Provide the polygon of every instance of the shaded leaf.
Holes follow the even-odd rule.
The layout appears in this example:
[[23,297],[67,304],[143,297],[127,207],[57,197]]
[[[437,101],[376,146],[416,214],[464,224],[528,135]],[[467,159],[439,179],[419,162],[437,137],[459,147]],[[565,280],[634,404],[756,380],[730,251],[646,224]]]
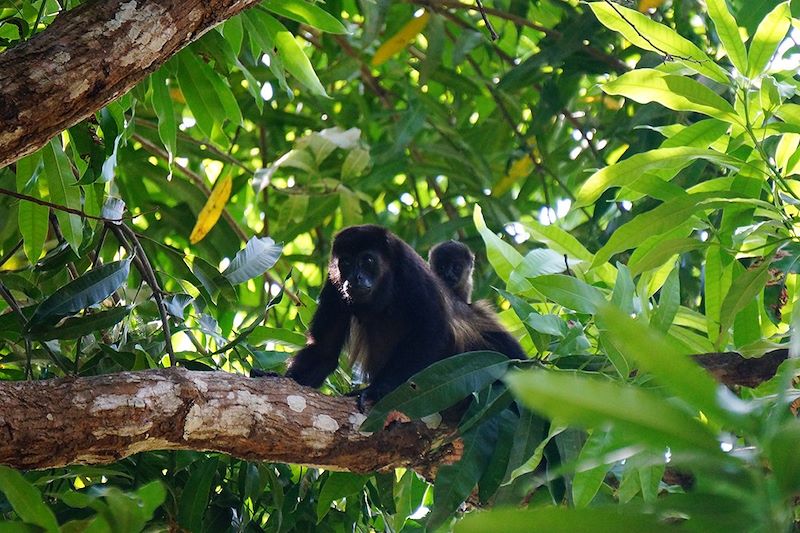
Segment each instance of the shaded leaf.
[[273,267],[279,258],[282,251],[282,245],[276,245],[273,239],[269,237],[258,238],[253,236],[247,243],[245,248],[239,251],[226,269],[222,274],[233,284],[238,284],[261,275],[267,270]]

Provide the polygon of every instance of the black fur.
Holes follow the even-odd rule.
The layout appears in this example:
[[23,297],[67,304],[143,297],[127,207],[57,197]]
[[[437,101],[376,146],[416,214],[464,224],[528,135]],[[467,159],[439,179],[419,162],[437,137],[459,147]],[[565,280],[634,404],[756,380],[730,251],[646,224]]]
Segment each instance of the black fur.
[[[318,308],[311,322],[307,344],[291,361],[286,375],[301,384],[318,387],[337,366],[339,354],[347,341],[360,343],[360,362],[367,371],[370,383],[361,396],[366,401],[376,401],[418,372],[435,362],[456,353],[454,335],[450,324],[451,313],[446,290],[425,263],[411,247],[384,228],[371,225],[350,227],[338,233],[334,241],[327,280],[320,295]],[[375,254],[379,267],[375,276],[366,268],[349,266],[365,254]]]

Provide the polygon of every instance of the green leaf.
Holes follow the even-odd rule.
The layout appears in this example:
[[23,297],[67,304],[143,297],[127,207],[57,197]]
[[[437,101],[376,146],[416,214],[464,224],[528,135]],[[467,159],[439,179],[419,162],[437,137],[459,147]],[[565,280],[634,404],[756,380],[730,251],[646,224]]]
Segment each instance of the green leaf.
[[120,306],[112,309],[103,311],[80,317],[67,318],[63,323],[56,326],[47,326],[40,328],[32,328],[31,332],[31,336],[38,340],[71,339],[76,339],[91,333],[107,329],[117,324],[129,314],[133,307],[131,306]]
[[790,2],[786,1],[776,6],[762,21],[759,25],[751,41],[748,54],[748,61],[747,78],[754,78],[762,74],[791,26]]
[[476,203],[473,213],[473,221],[481,236],[487,249],[487,256],[490,263],[495,271],[501,279],[507,282],[512,272],[523,260],[523,256],[518,252],[512,246],[501,239],[493,232],[488,228],[484,220],[480,206]]
[[743,309],[760,294],[769,279],[769,269],[771,262],[771,257],[766,257],[757,268],[749,269],[734,279],[720,309],[720,338],[725,339],[737,313]]
[[252,237],[247,243],[245,248],[239,251],[223,273],[222,274],[233,284],[238,284],[261,275],[267,270],[273,267],[279,258],[282,251],[282,245],[276,245],[273,239],[269,237]]
[[479,495],[481,502],[488,502],[498,489],[503,481],[508,468],[511,453],[514,443],[514,436],[520,417],[510,409],[506,409],[499,414],[496,445],[482,476],[479,481]]
[[517,398],[528,407],[553,419],[583,427],[604,429],[608,423],[619,429],[621,435],[633,442],[648,444],[655,450],[662,450],[667,447],[694,452],[704,452],[716,455],[721,454],[717,440],[710,429],[684,410],[670,403],[653,393],[641,388],[583,376],[579,374],[538,370],[511,373],[504,378]]
[[593,314],[598,308],[606,303],[605,297],[601,291],[590,285],[571,276],[554,274],[541,276],[532,279],[531,283],[536,290],[549,299],[569,309],[579,312]]
[[[35,264],[41,256],[47,236],[49,220],[49,208],[29,201],[23,201],[19,203],[18,218],[19,229],[24,241],[24,249],[26,256],[31,264]],[[38,182],[38,174],[42,160],[42,152],[38,151],[33,154],[22,158],[16,162],[16,173],[17,191],[43,200]]]
[[325,32],[337,34],[345,34],[346,30],[342,23],[325,10],[313,4],[300,0],[265,0],[260,5],[276,14],[295,21],[306,24],[310,26]]
[[[577,471],[574,476],[572,486],[572,496],[575,507],[587,507],[594,498],[601,487],[606,475],[613,465],[609,464],[600,464],[592,468]],[[611,434],[606,431],[599,430],[591,433],[582,448],[578,458],[578,464],[588,463],[602,456],[610,440]]]
[[[54,138],[42,148],[42,154],[47,181],[50,201],[55,204],[77,210],[81,210],[81,193],[71,169],[69,160],[62,148],[58,138]],[[56,216],[65,239],[76,253],[82,240],[82,221],[80,216],[55,209]]]
[[101,302],[115,292],[127,279],[132,258],[113,262],[91,270],[59,289],[41,303],[37,308],[30,321],[31,328],[53,322],[62,317],[68,316]]
[[608,166],[594,173],[581,187],[577,194],[576,201],[576,207],[586,206],[594,203],[607,188],[614,187],[622,187],[632,182],[644,173],[656,170],[670,170],[669,179],[697,159],[703,159],[723,165],[738,168],[742,161],[713,150],[697,148],[676,147],[657,149],[634,155],[613,165]]
[[566,254],[568,257],[582,261],[591,262],[593,258],[593,254],[586,249],[576,238],[569,233],[555,225],[543,225],[533,220],[528,220],[523,224],[527,231],[538,241],[543,243],[549,248],[561,254]]
[[641,103],[647,103],[656,102],[670,109],[678,111],[698,112],[730,123],[739,124],[743,123],[731,104],[709,88],[690,78],[678,75],[668,74],[658,70],[642,68],[625,73],[602,87],[604,92],[611,95],[621,95]]
[[457,523],[454,529],[455,533],[483,533],[502,530],[503,533],[530,533],[533,529],[550,533],[609,533],[632,532],[666,533],[675,531],[674,525],[663,523],[660,518],[654,515],[627,511],[620,506],[576,509],[563,507],[542,507],[534,509],[499,509],[476,513],[470,513]]
[[772,470],[785,497],[794,496],[800,489],[800,456],[797,452],[797,445],[800,440],[800,424],[795,420],[790,420],[785,423],[767,443],[766,447]]
[[158,132],[161,140],[167,150],[170,164],[174,158],[177,148],[177,124],[175,116],[175,112],[167,81],[167,68],[160,68],[151,75],[151,86],[152,90],[151,101],[158,120]]
[[690,41],[683,37],[667,26],[657,23],[643,14],[615,3],[605,2],[592,2],[588,4],[600,22],[607,27],[621,34],[637,47],[655,52],[661,55],[668,55],[686,67],[724,85],[729,85],[729,78],[727,72],[719,66],[707,55]]
[[[719,421],[738,427],[742,420],[740,414],[745,411],[743,403],[728,390],[721,386],[704,370],[674,344],[669,342],[659,333],[611,306],[607,306],[598,313],[598,319],[608,334],[608,338],[621,353],[631,360],[636,362],[640,369],[652,374],[661,384],[694,408]],[[725,405],[721,405],[719,401],[725,401]]]
[[306,337],[301,333],[287,329],[264,326],[257,326],[253,331],[248,338],[249,342],[254,345],[259,345],[271,341],[277,341],[299,347],[306,345]]
[[715,207],[722,192],[710,192],[687,195],[663,203],[654,209],[642,213],[620,227],[613,233],[605,245],[596,253],[592,267],[596,266],[609,260],[615,253],[635,247],[650,237],[662,234],[679,227],[699,211]]
[[687,126],[668,138],[661,144],[660,148],[692,147],[699,148],[707,148],[726,133],[730,127],[728,123],[715,119],[704,119]]
[[437,362],[413,376],[406,382],[379,401],[372,409],[361,427],[361,431],[372,432],[380,430],[388,414],[395,409],[415,419],[441,411],[472,393],[481,390],[504,375],[510,361],[506,356],[495,352],[479,351],[456,355]]
[[287,71],[300,81],[312,94],[327,97],[325,90],[318,78],[308,58],[291,33],[278,21],[273,17],[265,14],[261,19],[266,25],[265,29],[270,36],[278,51]]
[[454,464],[441,466],[437,474],[434,489],[434,506],[428,518],[427,525],[428,529],[433,530],[446,522],[471,493],[482,476],[488,464],[498,436],[499,426],[499,417],[495,417],[463,434],[464,451],[460,460]]
[[369,478],[368,476],[361,475],[345,472],[330,472],[319,494],[316,511],[318,525],[330,510],[333,501],[358,494],[362,489]]
[[691,238],[668,239],[660,240],[656,245],[649,249],[637,248],[631,256],[628,265],[634,277],[640,274],[660,267],[675,255],[679,255],[690,251],[702,248],[709,245],[698,239],[689,237]]
[[188,531],[202,531],[205,513],[208,506],[212,483],[216,474],[219,461],[218,457],[205,458],[194,466],[193,470],[186,483],[179,504],[177,518],[178,523]]
[[707,0],[706,4],[708,11],[710,17],[714,23],[718,35],[734,67],[741,73],[747,73],[747,55],[744,44],[740,35],[738,26],[734,18],[728,9],[725,0]]
[[677,267],[671,271],[667,280],[660,291],[660,296],[658,304],[652,315],[650,323],[653,328],[662,332],[667,332],[671,326],[680,306],[680,289],[679,268]]
[[221,125],[228,119],[235,124],[242,124],[241,112],[230,88],[210,66],[198,57],[194,49],[190,48],[178,55],[178,80],[186,101],[200,128],[206,135],[210,137],[215,123]]
[[56,533],[60,531],[55,515],[45,503],[39,490],[25,479],[20,472],[0,464],[0,489],[13,509],[24,522],[38,526],[48,532]]

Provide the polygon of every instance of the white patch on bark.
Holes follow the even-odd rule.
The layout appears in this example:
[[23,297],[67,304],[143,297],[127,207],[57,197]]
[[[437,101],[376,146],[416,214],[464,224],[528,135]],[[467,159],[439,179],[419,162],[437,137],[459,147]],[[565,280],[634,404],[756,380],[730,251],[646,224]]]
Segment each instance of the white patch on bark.
[[201,404],[196,402],[190,409],[185,419],[183,438],[187,440],[206,440],[215,438],[222,435],[227,436],[248,436],[257,423],[261,423],[274,411],[274,407],[265,397],[242,390],[234,392],[233,399],[229,395],[225,400],[214,399]]
[[288,395],[287,398],[287,403],[290,409],[296,412],[301,413],[306,409],[307,403],[304,397],[296,395]]
[[[348,420],[357,431],[365,420],[366,420],[367,416],[361,413],[353,413],[349,416]],[[372,434],[372,432],[359,431],[359,434],[363,436],[368,436]]]
[[[158,381],[151,385],[140,388],[135,396],[120,394],[113,394],[99,395],[94,399],[90,408],[91,412],[111,410],[130,407],[139,409],[150,408],[160,414],[169,415],[175,414],[184,404],[178,396],[178,387],[173,383],[166,381]],[[84,402],[85,398],[75,398],[74,402],[77,406],[79,401]]]
[[62,50],[54,54],[53,59],[54,63],[62,67],[72,58],[68,52]]
[[52,413],[47,413],[46,418],[49,421],[53,421],[54,419],[54,417]]
[[144,451],[175,449],[175,444],[164,439],[156,438],[145,438],[144,440],[133,443],[129,446],[128,446],[126,455],[132,455]]
[[305,428],[301,430],[300,436],[309,448],[318,449],[325,449],[332,445],[334,440],[334,433],[322,432],[315,429]]
[[331,417],[324,414],[315,415],[313,419],[313,426],[319,430],[333,433],[339,429],[339,425],[337,421]]

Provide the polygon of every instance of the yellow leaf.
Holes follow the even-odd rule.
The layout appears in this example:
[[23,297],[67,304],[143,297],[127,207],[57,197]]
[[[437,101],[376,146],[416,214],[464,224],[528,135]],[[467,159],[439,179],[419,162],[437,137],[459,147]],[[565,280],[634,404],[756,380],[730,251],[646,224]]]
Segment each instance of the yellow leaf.
[[638,8],[639,12],[645,13],[651,9],[655,9],[661,6],[664,2],[664,0],[640,0]]
[[190,241],[193,245],[203,239],[214,226],[218,220],[230,196],[232,188],[232,176],[228,173],[220,179],[211,193],[206,203],[200,213],[196,223],[190,236]]
[[425,28],[430,16],[427,11],[420,16],[412,19],[407,23],[395,34],[383,43],[374,54],[371,62],[372,66],[379,66],[401,51]]
[[534,168],[534,164],[529,153],[512,163],[508,171],[507,175],[495,184],[491,192],[493,196],[501,196],[507,192],[517,181],[528,176]]

